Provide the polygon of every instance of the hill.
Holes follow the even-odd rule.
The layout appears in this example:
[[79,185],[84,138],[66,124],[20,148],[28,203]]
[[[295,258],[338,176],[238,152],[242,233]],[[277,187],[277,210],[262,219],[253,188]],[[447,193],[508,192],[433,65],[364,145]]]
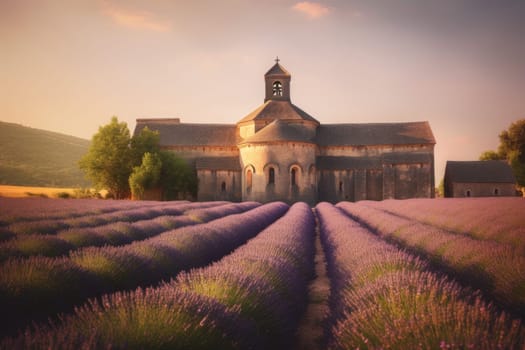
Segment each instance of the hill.
[[23,126],[19,124],[0,122],[0,184],[32,186],[73,187],[87,187],[91,185],[85,178],[83,173],[78,166],[78,161],[88,150],[91,141],[67,135]]

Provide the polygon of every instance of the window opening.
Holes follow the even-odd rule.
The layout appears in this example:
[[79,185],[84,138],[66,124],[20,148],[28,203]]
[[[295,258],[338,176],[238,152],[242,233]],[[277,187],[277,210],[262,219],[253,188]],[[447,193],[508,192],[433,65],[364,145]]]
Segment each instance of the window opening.
[[223,181],[221,184],[221,191],[224,192],[226,191],[226,183]]
[[283,91],[281,82],[277,81],[273,83],[273,96],[281,96],[283,95]]
[[269,174],[268,184],[274,184],[275,182],[275,171],[273,167],[270,167],[269,170],[268,176]]
[[466,191],[466,196],[469,197],[471,197],[471,191],[469,190]]
[[339,183],[339,194],[342,194],[343,192],[343,183],[341,180]]
[[499,190],[500,189],[496,188],[494,190],[494,195],[497,196],[499,195]]
[[252,170],[249,169],[246,174],[246,183],[247,189],[251,189],[252,185]]
[[292,186],[296,186],[296,170],[294,167],[291,171],[291,184]]

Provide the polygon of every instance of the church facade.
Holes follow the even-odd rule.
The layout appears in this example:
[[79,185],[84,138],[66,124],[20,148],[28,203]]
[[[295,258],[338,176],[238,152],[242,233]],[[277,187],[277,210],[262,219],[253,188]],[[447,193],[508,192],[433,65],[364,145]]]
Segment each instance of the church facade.
[[265,84],[265,102],[235,124],[193,124],[183,123],[178,119],[137,119],[135,134],[145,127],[159,132],[161,148],[175,152],[188,161],[195,170],[198,177],[198,192],[197,201],[217,200],[266,202],[280,200],[290,203],[302,201],[312,204],[322,201],[330,202],[434,197],[434,152],[435,140],[428,122],[357,124],[323,124],[290,102],[291,74],[277,61],[264,76]]

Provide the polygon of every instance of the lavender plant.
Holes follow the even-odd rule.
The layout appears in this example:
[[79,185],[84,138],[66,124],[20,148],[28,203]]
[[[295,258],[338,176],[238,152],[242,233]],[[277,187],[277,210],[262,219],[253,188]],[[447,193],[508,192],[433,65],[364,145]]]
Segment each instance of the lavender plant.
[[525,233],[525,202],[522,198],[504,197],[506,198],[488,197],[480,198],[428,199],[415,199],[407,201],[391,200],[379,202],[368,201],[359,203],[413,220],[459,234],[468,236],[478,240],[491,240],[502,243],[507,243],[517,247],[525,254],[525,241],[523,237]]
[[103,296],[100,302],[92,300],[76,310],[74,315],[62,317],[59,323],[37,326],[32,330],[28,330],[17,338],[5,339],[0,345],[1,349],[96,349],[109,348],[158,349],[263,349],[256,344],[258,337],[250,320],[243,319],[239,312],[239,306],[229,307],[210,298],[168,287],[152,289],[139,289],[133,292],[124,292]]
[[337,205],[348,214],[368,226],[381,236],[394,241],[404,247],[430,260],[439,268],[443,269],[459,280],[476,288],[480,288],[497,303],[511,312],[521,317],[525,317],[525,255],[511,245],[490,240],[480,240],[458,234],[385,212],[365,205],[342,202]]
[[[233,349],[283,349],[290,348],[298,320],[304,308],[308,281],[313,273],[314,235],[315,226],[310,208],[305,203],[294,205],[282,218],[276,221],[247,243],[226,257],[210,266],[181,274],[178,278],[157,288],[139,289],[130,293],[119,293],[102,297],[101,303],[93,300],[75,311],[73,315],[63,317],[60,322],[47,326],[38,326],[13,339],[4,340],[0,347],[47,348],[108,348]],[[286,205],[278,202],[252,210],[248,214],[268,207],[286,209]],[[264,218],[244,216],[252,225]]]
[[[128,244],[134,241],[141,240],[154,236],[170,229],[196,224],[195,220],[186,215],[178,215],[184,210],[191,212],[198,210],[202,217],[198,222],[206,222],[219,217],[247,210],[259,205],[258,203],[245,203],[241,204],[225,203],[211,207],[209,202],[199,204],[180,204],[173,208],[167,207],[161,211],[153,209],[146,209],[142,214],[133,216],[129,211],[118,212],[128,219],[153,215],[158,215],[170,211],[172,215],[157,216],[152,219],[148,219],[131,222],[119,221],[94,227],[74,227],[62,230],[55,234],[49,235],[32,234],[24,235],[18,235],[13,239],[6,242],[0,243],[0,263],[12,257],[27,257],[35,255],[40,255],[52,257],[64,255],[71,251],[84,247],[109,245],[116,246]],[[108,218],[104,219],[100,216],[93,216],[90,218],[99,218],[98,222],[106,222]],[[64,226],[73,226],[70,221],[65,221]],[[114,217],[115,220],[123,219],[123,216]],[[39,221],[34,223],[40,224],[43,222]],[[212,212],[207,215],[207,211]]]
[[[81,206],[86,202],[78,201],[69,201],[71,207],[64,209],[65,213],[57,213],[53,210],[44,208],[41,213],[34,208],[40,208],[40,206],[21,209],[25,214],[20,214],[16,221],[8,225],[4,225],[3,229],[12,235],[29,234],[55,234],[64,229],[94,227],[119,222],[131,222],[142,220],[152,219],[156,217],[170,215],[180,215],[189,210],[210,208],[215,206],[219,206],[232,203],[226,202],[199,202],[195,203],[185,202],[146,202],[143,206],[136,202],[132,206],[126,202],[119,207],[115,205],[109,205],[110,210],[103,210],[99,213],[89,211]],[[37,201],[28,203],[41,203]],[[51,205],[51,208],[58,209]]]
[[0,198],[0,226],[4,226],[18,222],[23,222],[43,220],[52,220],[67,219],[89,215],[108,213],[119,210],[124,210],[152,206],[157,206],[159,202],[147,202],[143,201],[139,202],[121,201],[108,200],[104,201],[99,201],[87,199],[81,199],[73,201],[69,200],[61,199],[29,198]]
[[464,348],[487,349],[521,349],[525,344],[525,329],[518,320],[512,320],[507,314],[498,312],[492,305],[485,302],[476,294],[441,276],[431,272],[427,263],[406,253],[383,241],[345,215],[331,204],[323,203],[316,206],[320,221],[322,242],[327,256],[328,272],[331,279],[331,314],[328,327],[328,349],[376,349],[380,348],[403,349]]
[[254,202],[243,202],[241,203],[236,203],[226,204],[212,208],[201,208],[185,211],[185,215],[189,216],[189,217],[198,222],[207,222],[225,215],[234,214],[239,212],[239,209],[243,210],[247,210],[252,209],[261,204]]
[[[286,212],[288,206],[283,203],[272,203],[236,215],[226,215],[232,208],[224,208],[225,217],[213,221],[209,223],[175,229],[146,240],[119,247],[84,248],[73,252],[66,258],[52,258],[32,257],[28,259],[9,260],[1,266],[0,283],[0,309],[9,311],[1,314],[0,318],[4,332],[26,323],[35,316],[46,317],[51,314],[49,305],[59,306],[51,309],[55,312],[70,309],[88,296],[95,296],[112,291],[150,285],[163,279],[174,276],[182,270],[205,265],[224,256],[256,234]],[[54,270],[46,267],[56,265],[55,261],[61,261],[72,268],[66,273],[58,276]],[[48,286],[49,293],[38,293],[39,288],[34,288],[35,292],[30,293],[32,302],[26,306],[23,302],[28,299],[28,293],[36,283]],[[246,209],[251,206],[239,206]],[[83,292],[78,293],[79,286]],[[23,273],[31,270],[31,274]]]

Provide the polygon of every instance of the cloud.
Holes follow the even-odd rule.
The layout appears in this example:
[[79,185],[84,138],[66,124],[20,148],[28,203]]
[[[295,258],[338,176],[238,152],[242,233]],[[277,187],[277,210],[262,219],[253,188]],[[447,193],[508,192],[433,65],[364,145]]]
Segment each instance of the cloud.
[[320,18],[327,15],[331,12],[330,8],[319,3],[307,1],[298,2],[291,8],[296,11],[304,14],[310,18],[315,19]]
[[171,28],[171,23],[165,20],[160,19],[151,12],[148,11],[125,9],[107,1],[101,1],[103,13],[108,16],[117,24],[128,28],[161,32],[168,32]]

